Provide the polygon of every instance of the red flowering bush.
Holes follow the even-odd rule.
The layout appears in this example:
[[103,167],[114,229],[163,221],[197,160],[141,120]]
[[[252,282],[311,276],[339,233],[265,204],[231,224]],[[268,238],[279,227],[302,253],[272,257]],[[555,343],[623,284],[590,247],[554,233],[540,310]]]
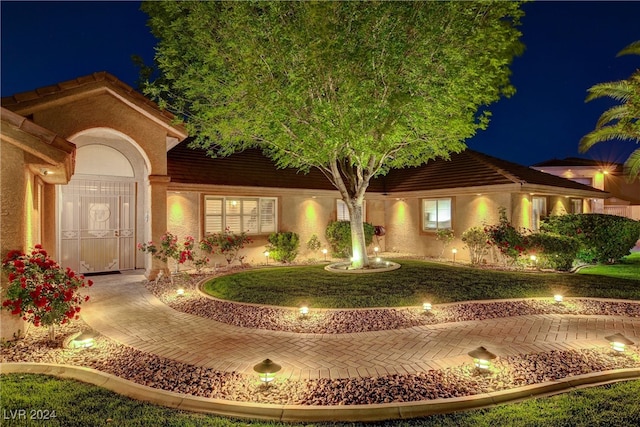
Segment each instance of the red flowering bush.
[[219,254],[224,256],[228,264],[231,264],[234,260],[239,259],[242,264],[244,257],[239,257],[240,250],[243,249],[246,244],[252,243],[252,239],[244,232],[238,234],[230,231],[227,227],[223,232],[210,234],[201,240],[200,244],[200,248],[207,253],[215,254]]
[[526,236],[511,225],[506,216],[506,209],[500,206],[499,211],[500,219],[498,224],[487,226],[484,230],[488,237],[488,243],[496,247],[505,258],[506,263],[510,265],[516,264],[521,255],[525,255],[527,251],[529,244],[527,236]]
[[35,326],[48,326],[52,328],[56,325],[62,325],[73,319],[79,319],[80,305],[90,298],[80,294],[79,289],[93,285],[92,280],[85,280],[84,275],[78,275],[69,268],[64,269],[51,259],[41,245],[36,245],[29,255],[17,250],[9,252],[2,264],[3,271],[7,273],[8,286],[6,288],[6,298],[2,303],[2,307],[10,312]]

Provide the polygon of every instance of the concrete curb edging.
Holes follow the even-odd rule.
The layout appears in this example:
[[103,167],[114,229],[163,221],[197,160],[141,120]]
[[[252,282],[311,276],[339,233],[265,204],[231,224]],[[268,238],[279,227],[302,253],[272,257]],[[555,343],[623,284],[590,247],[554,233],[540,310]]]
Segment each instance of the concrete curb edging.
[[414,418],[436,414],[489,407],[504,403],[515,402],[534,397],[548,396],[590,386],[625,380],[640,379],[640,368],[626,368],[580,375],[543,383],[524,386],[512,389],[461,397],[423,401],[390,403],[384,404],[328,406],[284,405],[229,401],[225,400],[193,396],[152,388],[106,373],[91,368],[43,363],[3,363],[0,367],[0,373],[29,373],[50,375],[62,378],[74,379],[95,385],[134,399],[176,409],[240,418],[295,422],[334,422],[377,421]]

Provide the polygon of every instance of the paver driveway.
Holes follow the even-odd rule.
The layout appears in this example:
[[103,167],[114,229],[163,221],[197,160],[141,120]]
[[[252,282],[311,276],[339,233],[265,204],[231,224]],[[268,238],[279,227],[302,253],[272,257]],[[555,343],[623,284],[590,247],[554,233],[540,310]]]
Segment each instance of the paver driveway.
[[483,345],[499,356],[547,351],[555,349],[576,349],[607,345],[604,336],[619,332],[636,342],[640,341],[640,319],[609,316],[536,315],[422,326],[399,330],[345,334],[303,334],[250,329],[233,326],[173,310],[150,293],[143,285],[144,276],[137,272],[94,277],[94,286],[90,289],[91,301],[83,307],[83,319],[93,328],[109,338],[143,351],[187,363],[227,371],[251,373],[253,365],[266,358],[270,358],[283,366],[281,377],[296,379],[327,377],[334,378],[383,375],[395,373],[410,373],[470,363],[467,352],[478,346]]

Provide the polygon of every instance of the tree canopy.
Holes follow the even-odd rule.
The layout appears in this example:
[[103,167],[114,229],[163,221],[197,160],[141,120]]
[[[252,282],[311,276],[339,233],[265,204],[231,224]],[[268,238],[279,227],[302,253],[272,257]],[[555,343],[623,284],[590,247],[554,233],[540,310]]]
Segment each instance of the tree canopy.
[[341,194],[349,209],[360,209],[370,178],[396,168],[420,165],[436,157],[463,150],[465,140],[487,126],[490,115],[487,105],[514,93],[509,67],[514,57],[523,51],[518,26],[523,13],[518,2],[491,1],[473,2],[248,2],[145,2],[142,9],[150,16],[149,26],[158,40],[155,61],[160,75],[146,86],[146,93],[184,119],[196,146],[205,148],[210,156],[225,155],[258,145],[280,167],[293,167],[305,172],[312,167],[320,169]]

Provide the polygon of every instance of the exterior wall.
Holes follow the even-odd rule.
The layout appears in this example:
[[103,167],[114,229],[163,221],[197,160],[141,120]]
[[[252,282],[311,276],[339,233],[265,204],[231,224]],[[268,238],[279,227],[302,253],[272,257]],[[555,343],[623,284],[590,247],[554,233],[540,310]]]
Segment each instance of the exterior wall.
[[548,206],[549,211],[549,215],[564,215],[571,212],[570,199],[566,197],[556,196],[552,196],[548,198],[549,205]]
[[[0,149],[1,160],[0,177],[1,188],[0,195],[0,221],[1,227],[0,254],[3,260],[10,250],[27,250],[26,244],[26,216],[25,201],[27,194],[27,187],[33,178],[26,170],[23,151],[8,143],[2,142]],[[0,311],[0,337],[9,340],[13,338],[14,333],[25,331],[25,322],[5,310]],[[2,283],[0,287],[5,288],[6,274],[0,273],[0,279]],[[4,301],[4,292],[0,297]]]
[[[278,198],[278,231],[282,232],[291,231],[298,233],[300,240],[300,245],[297,260],[318,259],[324,257],[320,249],[315,253],[307,248],[307,243],[314,233],[322,243],[322,248],[328,247],[325,237],[325,231],[329,222],[336,219],[336,204],[337,194],[333,196],[326,195],[316,196],[301,194],[290,191],[282,191],[264,192],[256,195],[256,189],[243,189],[234,191],[227,188],[214,187],[198,191],[179,191],[169,190],[167,200],[167,230],[176,235],[180,240],[189,235],[198,241],[203,237],[204,233],[202,221],[203,213],[202,202],[204,195],[213,195],[245,197],[253,197],[258,196]],[[253,265],[266,264],[266,259],[264,253],[268,244],[268,235],[250,235],[253,242],[245,247],[240,253],[246,256],[245,262]],[[226,260],[222,256],[211,257],[211,265],[226,265]]]
[[507,193],[487,193],[489,194],[464,195],[452,196],[452,211],[453,219],[452,226],[455,233],[455,238],[443,254],[443,244],[437,240],[435,232],[422,231],[421,207],[423,198],[433,198],[428,195],[418,198],[391,200],[386,201],[386,217],[385,222],[387,230],[386,243],[386,250],[390,252],[408,253],[429,257],[452,257],[451,249],[457,249],[456,260],[469,260],[468,254],[461,239],[462,233],[473,226],[497,223],[499,217],[498,208],[502,206],[507,209],[507,216],[510,217],[513,210],[511,195]]

